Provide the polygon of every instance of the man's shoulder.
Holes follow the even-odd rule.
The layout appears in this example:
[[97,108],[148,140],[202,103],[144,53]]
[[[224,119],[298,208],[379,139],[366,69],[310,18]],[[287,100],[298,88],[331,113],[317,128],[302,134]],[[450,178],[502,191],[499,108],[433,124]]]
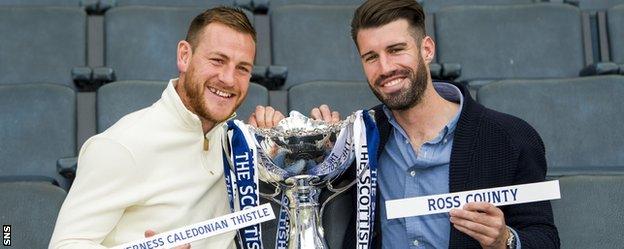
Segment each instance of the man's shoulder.
[[520,146],[527,145],[543,147],[543,143],[539,134],[529,123],[522,119],[513,115],[501,112],[485,107],[483,107],[483,112],[481,119],[482,125],[488,125],[493,128],[496,129],[506,135],[514,145],[518,145]]

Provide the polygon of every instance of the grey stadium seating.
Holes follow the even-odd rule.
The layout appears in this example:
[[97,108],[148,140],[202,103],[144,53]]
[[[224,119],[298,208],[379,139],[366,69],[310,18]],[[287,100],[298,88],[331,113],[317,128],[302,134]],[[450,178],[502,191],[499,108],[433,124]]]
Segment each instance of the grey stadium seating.
[[[97,126],[98,132],[102,132],[127,114],[149,106],[158,100],[161,96],[163,91],[167,86],[167,82],[155,81],[121,81],[108,84],[98,89],[97,96]],[[251,82],[249,87],[247,97],[237,112],[237,118],[246,121],[257,105],[268,105],[268,90],[262,86]]]
[[135,6],[139,5],[144,6],[158,6],[191,7],[200,7],[205,8],[206,6],[225,5],[233,5],[234,1],[232,0],[100,0],[104,5],[111,6]]
[[0,6],[4,5],[23,6],[73,6],[75,7],[83,5],[81,4],[86,0],[4,0],[0,1]]
[[272,52],[273,64],[288,67],[288,77],[285,85],[282,89],[287,89],[291,86],[305,82],[323,80],[346,81],[364,81],[364,76],[358,53],[350,35],[350,21],[356,6],[324,6],[302,5],[288,5],[270,9],[272,45]]
[[559,178],[562,199],[552,201],[555,223],[558,229],[561,242],[561,248],[572,249],[583,249],[590,248],[613,249],[622,248],[621,242],[624,238],[624,233],[618,231],[624,230],[624,194],[624,175],[595,176],[591,175],[580,175],[578,176],[567,176]]
[[363,82],[346,82],[324,81],[319,81],[301,84],[294,86],[289,90],[288,95],[289,102],[288,107],[289,111],[296,110],[307,116],[312,108],[317,107],[322,104],[328,104],[332,110],[338,111],[343,118],[349,115],[353,112],[360,109],[368,109],[380,103],[370,89],[367,83]]
[[[611,56],[612,61],[617,63],[624,64],[624,3],[608,10],[607,13],[610,44]],[[619,73],[624,73],[623,71]]]
[[459,80],[463,81],[480,79],[484,80],[510,78],[536,78],[577,77],[584,64],[581,21],[581,11],[572,5],[544,3],[540,4],[485,6],[454,6],[440,10],[435,16],[435,21],[437,44],[437,58],[440,63],[461,63],[462,70]]
[[50,84],[19,84],[17,85],[0,85],[0,142],[0,177],[5,178],[24,176],[37,178],[44,177],[55,180],[66,190],[69,186],[69,182],[58,174],[56,170],[57,159],[75,156],[76,138],[76,102],[75,92],[66,86]]
[[545,144],[550,175],[588,173],[597,174],[624,173],[624,134],[618,124],[624,123],[624,110],[619,103],[624,95],[624,76],[617,76],[601,76],[566,79],[534,80],[505,80],[491,83],[479,89],[478,94],[478,101],[488,107],[522,118],[534,127],[540,134]]
[[564,0],[564,1],[576,4],[582,9],[585,10],[605,10],[619,4],[624,4],[624,0]]
[[86,66],[86,13],[79,7],[6,7],[0,7],[0,84],[27,83],[48,83],[52,82],[73,87],[71,76],[72,68]]
[[0,182],[0,200],[1,198],[0,207],[3,210],[0,213],[0,220],[3,225],[7,224],[11,225],[11,247],[6,248],[18,248],[41,249],[47,248],[52,234],[58,213],[66,195],[65,191],[58,187],[50,184],[37,182]]
[[364,2],[364,0],[269,0],[269,7],[272,8],[285,5],[298,5],[302,4],[313,5],[358,5]]
[[535,2],[534,0],[418,0],[422,5],[426,13],[433,13],[438,11],[443,8],[451,6],[460,5],[504,5],[523,4],[527,4]]
[[[176,64],[176,52],[178,42],[184,39],[191,20],[209,6],[200,8],[174,7],[132,6],[113,8],[106,12],[105,17],[105,65],[115,70],[116,80],[150,80],[165,81],[178,76],[178,72]],[[252,17],[251,13],[247,13],[248,17]]]

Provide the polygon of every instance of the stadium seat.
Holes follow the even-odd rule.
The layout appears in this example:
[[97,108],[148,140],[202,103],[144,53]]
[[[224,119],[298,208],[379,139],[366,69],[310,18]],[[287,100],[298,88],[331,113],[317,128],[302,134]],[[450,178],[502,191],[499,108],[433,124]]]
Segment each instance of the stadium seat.
[[136,5],[145,6],[161,6],[184,7],[196,7],[207,8],[207,6],[226,5],[233,5],[234,1],[232,0],[174,0],[176,1],[168,0],[99,0],[103,5],[112,6],[138,6]]
[[[105,65],[115,70],[116,80],[143,80],[166,81],[177,76],[178,72],[176,64],[177,43],[184,38],[191,20],[209,6],[200,8],[174,7],[132,6],[113,8],[106,12],[105,17]],[[253,20],[251,13],[246,12],[249,18]]]
[[[622,4],[607,10],[608,25],[609,39],[611,51],[611,60],[617,63],[624,64],[624,4]],[[624,71],[619,73],[624,74]]]
[[303,4],[308,5],[359,5],[366,1],[363,0],[269,0],[269,6],[270,8],[274,8],[285,5],[299,5]]
[[479,102],[490,108],[519,117],[531,124],[538,132],[544,141],[549,170],[549,175],[591,173],[596,174],[615,174],[624,172],[624,132],[617,127],[624,122],[624,110],[619,104],[624,93],[624,76],[613,75],[563,79],[535,80],[505,80],[491,83],[479,89],[477,97]]
[[67,189],[70,183],[56,172],[57,159],[75,156],[76,138],[76,101],[75,92],[69,87],[51,84],[18,84],[16,85],[0,85],[0,174],[2,178],[46,177],[51,181],[55,180],[60,186]]
[[460,5],[504,5],[523,4],[527,4],[535,2],[534,0],[418,0],[422,5],[426,13],[434,13],[438,11],[443,8],[451,6]]
[[3,225],[11,225],[11,248],[23,248],[42,249],[47,248],[53,231],[58,213],[66,195],[65,191],[58,187],[47,183],[31,182],[0,182],[0,207],[0,219]]
[[[119,120],[119,119],[127,114],[149,106],[158,100],[161,96],[163,91],[167,86],[167,82],[153,81],[121,81],[108,84],[98,89],[97,96],[97,127],[98,133],[102,132]],[[246,121],[257,105],[268,105],[268,89],[252,82],[249,87],[247,97],[237,112],[237,118]]]
[[591,11],[600,10],[605,10],[610,8],[619,4],[624,4],[624,0],[563,0],[566,2],[572,3],[579,6],[582,10],[587,10]]
[[286,84],[281,88],[285,90],[294,85],[306,82],[322,80],[347,81],[360,81],[364,79],[360,58],[350,34],[350,22],[356,6],[330,6],[296,5],[288,5],[270,9],[272,44],[272,56],[274,65],[285,66],[289,69]]
[[320,106],[322,104],[327,104],[332,110],[337,111],[341,114],[342,119],[357,110],[370,108],[380,103],[369,87],[367,83],[363,82],[345,82],[323,81],[300,84],[292,87],[288,92],[288,107],[289,111],[296,110],[307,116],[312,108]]
[[618,232],[624,230],[624,194],[624,175],[618,175],[602,176],[584,175],[568,176],[559,178],[561,193],[561,199],[552,201],[555,223],[558,229],[562,248],[571,249],[581,249],[592,248],[611,249],[622,248],[621,242],[624,237],[624,233]]
[[85,0],[4,0],[0,1],[0,6],[10,6],[8,5],[15,6],[62,6],[77,7],[82,5]]
[[439,63],[459,63],[461,67],[460,81],[501,79],[510,78],[541,78],[576,77],[584,66],[583,42],[582,38],[581,13],[579,9],[571,5],[542,3],[542,4],[487,6],[455,6],[442,9],[435,16],[435,21],[437,44],[437,57]]
[[45,83],[52,82],[73,87],[71,72],[73,67],[84,67],[86,63],[86,14],[84,10],[78,7],[11,7],[5,6],[0,8],[0,84],[39,83]]

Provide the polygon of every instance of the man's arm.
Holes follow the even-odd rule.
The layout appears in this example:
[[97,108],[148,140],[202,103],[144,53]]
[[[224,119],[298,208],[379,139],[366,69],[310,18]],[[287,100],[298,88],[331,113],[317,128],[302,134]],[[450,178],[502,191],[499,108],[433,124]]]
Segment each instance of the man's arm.
[[[560,243],[557,229],[554,224],[552,208],[549,201],[513,205],[503,208],[508,225],[518,233],[519,239],[523,249],[538,248],[560,248]],[[518,171],[514,184],[520,184],[544,181],[547,170],[544,145],[538,133],[529,126],[524,135],[525,139],[518,139],[520,144],[520,153],[518,161]]]
[[141,190],[137,187],[143,178],[137,178],[135,162],[130,152],[122,145],[109,139],[95,137],[86,142],[79,156],[77,174],[75,181],[60,211],[49,247],[56,249],[65,249],[106,248],[100,244],[104,239],[114,228],[127,207],[133,204],[140,199]]

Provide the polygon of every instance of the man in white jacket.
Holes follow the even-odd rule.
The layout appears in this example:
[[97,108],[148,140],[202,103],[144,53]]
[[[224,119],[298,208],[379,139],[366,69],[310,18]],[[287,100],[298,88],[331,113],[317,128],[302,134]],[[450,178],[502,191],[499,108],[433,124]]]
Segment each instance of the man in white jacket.
[[[106,131],[91,138],[84,144],[80,152],[76,179],[61,209],[49,247],[62,249],[75,248],[107,248],[165,231],[224,215],[230,212],[224,180],[220,138],[223,122],[230,118],[246,96],[255,54],[255,32],[245,14],[239,10],[226,7],[219,7],[206,11],[195,18],[188,31],[186,39],[177,44],[177,65],[180,73],[178,79],[172,79],[159,100],[149,107],[127,115]],[[235,248],[234,231],[193,243],[192,248]],[[277,121],[284,116],[270,108],[262,109],[262,114]]]

